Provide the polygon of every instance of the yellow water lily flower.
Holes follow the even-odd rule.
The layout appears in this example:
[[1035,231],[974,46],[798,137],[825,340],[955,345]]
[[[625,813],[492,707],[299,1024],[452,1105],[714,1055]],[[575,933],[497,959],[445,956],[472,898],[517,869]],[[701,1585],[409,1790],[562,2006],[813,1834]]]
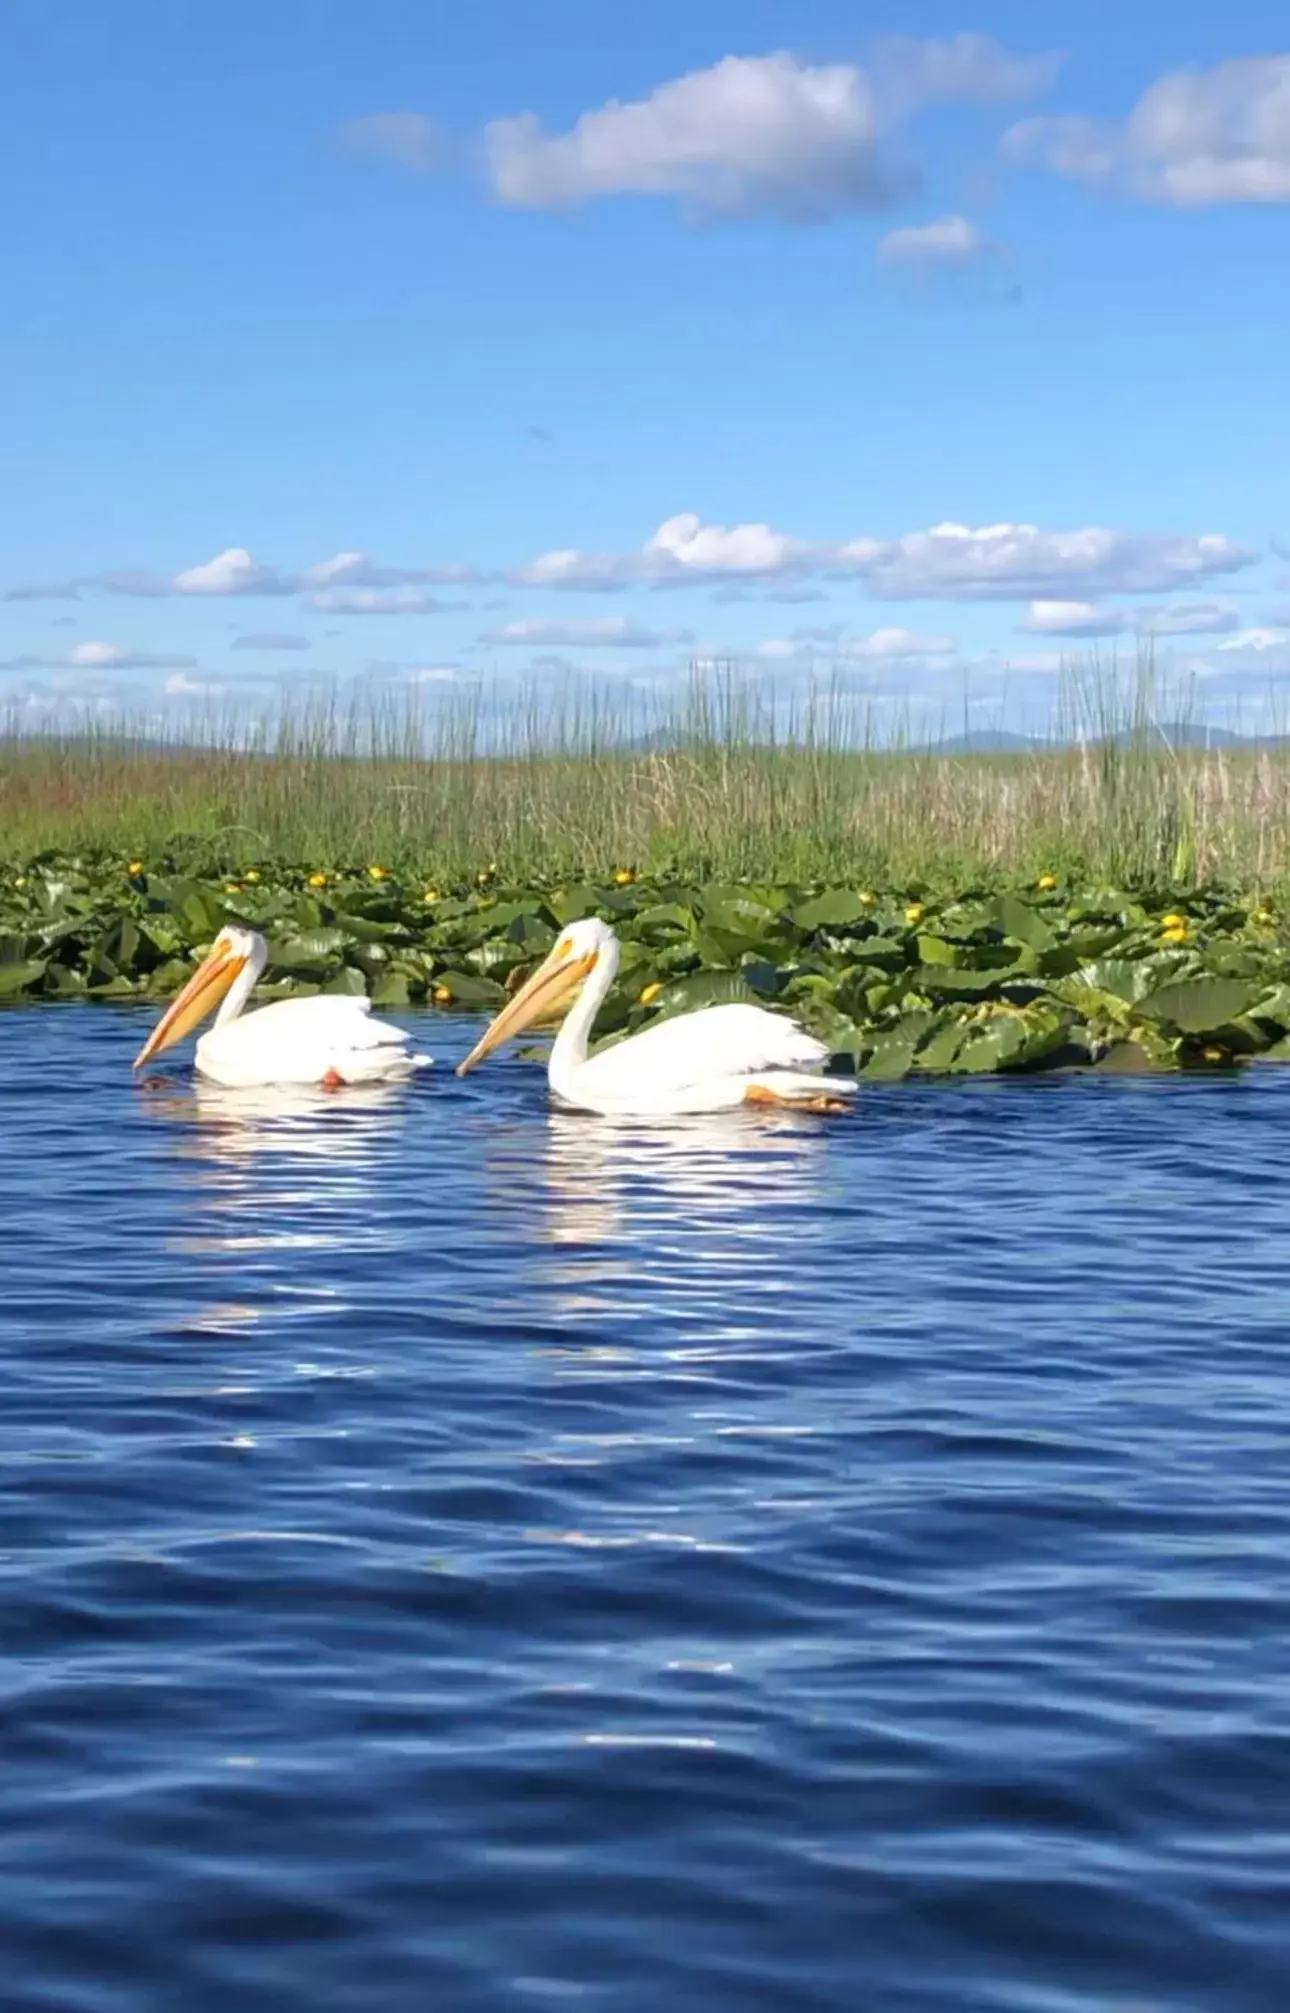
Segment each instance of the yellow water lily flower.
[[423,897],[423,901],[427,904],[437,903],[440,898],[439,890],[433,888],[427,888],[424,892]]
[[436,986],[432,992],[432,1000],[438,1004],[449,1004],[452,999],[452,994],[449,988],[442,986]]
[[643,1006],[647,1006],[659,997],[664,988],[662,982],[655,981],[646,985],[640,993],[638,1003]]
[[867,907],[875,905],[877,900],[877,895],[873,892],[868,890],[858,891],[857,899],[861,905]]
[[1186,943],[1188,935],[1185,925],[1167,928],[1162,931],[1160,941],[1165,944],[1176,945]]
[[1169,912],[1161,918],[1161,927],[1166,930],[1187,929],[1187,919],[1181,912]]
[[1256,925],[1263,927],[1270,927],[1274,925],[1276,920],[1274,913],[1266,908],[1261,908],[1253,912],[1251,919]]
[[253,885],[259,884],[262,877],[258,870],[252,869],[246,872],[243,878],[246,883]]
[[635,870],[630,868],[622,868],[614,873],[614,882],[616,886],[622,887],[630,885],[635,881]]
[[307,885],[312,888],[319,889],[327,885],[328,877],[325,873],[315,872],[308,877]]
[[243,891],[241,882],[230,882],[225,884],[225,893],[231,895],[239,894]]
[[1058,877],[1050,873],[1045,873],[1038,878],[1036,885],[1039,891],[1050,892],[1058,887]]
[[907,924],[916,925],[922,920],[925,914],[925,908],[923,904],[915,902],[907,906],[904,913]]
[[379,882],[389,878],[389,869],[379,864],[370,864],[367,870],[369,876],[374,882]]
[[127,870],[129,875],[133,877],[143,874],[145,870],[145,863],[141,860],[135,860],[129,861]]
[[1202,1052],[1203,1058],[1208,1063],[1223,1063],[1226,1059],[1226,1052],[1220,1047],[1206,1047]]

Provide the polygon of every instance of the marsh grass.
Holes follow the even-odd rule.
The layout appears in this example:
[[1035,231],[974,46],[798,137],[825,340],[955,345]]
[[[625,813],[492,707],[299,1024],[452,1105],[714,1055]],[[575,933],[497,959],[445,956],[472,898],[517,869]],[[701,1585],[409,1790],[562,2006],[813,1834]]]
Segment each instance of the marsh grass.
[[869,702],[825,682],[785,703],[732,672],[696,676],[680,700],[612,699],[589,689],[501,694],[369,693],[344,706],[320,699],[253,721],[212,709],[166,725],[103,715],[33,731],[12,718],[0,732],[0,849],[13,860],[50,848],[176,857],[199,869],[235,871],[258,861],[377,862],[448,882],[492,864],[510,881],[547,880],[627,866],[688,875],[799,881],[989,879],[1052,871],[1182,885],[1221,878],[1250,886],[1282,883],[1290,850],[1290,752],[1278,745],[1209,750],[1180,745],[1188,695],[1162,692],[1148,660],[1128,678],[1095,664],[1063,679],[1054,710],[1052,745],[1004,755],[920,752],[907,720],[879,729]]

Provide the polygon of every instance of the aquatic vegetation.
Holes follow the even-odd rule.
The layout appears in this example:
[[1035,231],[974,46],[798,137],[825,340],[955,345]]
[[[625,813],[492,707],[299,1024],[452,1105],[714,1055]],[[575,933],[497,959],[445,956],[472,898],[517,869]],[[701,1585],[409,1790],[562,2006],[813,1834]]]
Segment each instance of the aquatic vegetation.
[[232,878],[181,873],[171,861],[49,854],[0,867],[0,1002],[168,997],[180,989],[225,922],[250,924],[269,939],[269,962],[258,998],[367,993],[378,1007],[495,1010],[543,959],[566,924],[592,913],[611,920],[623,943],[622,970],[599,1025],[608,1041],[653,1019],[724,1001],[749,1000],[787,1009],[867,1078],[1080,1066],[1108,1069],[1222,1068],[1253,1058],[1290,1059],[1290,925],[1263,895],[1247,903],[1222,888],[1159,891],[1046,877],[1018,891],[996,885],[863,887],[742,880],[695,882],[612,868],[602,878],[550,886],[509,885],[491,865],[447,888],[367,862],[345,867],[246,865]]

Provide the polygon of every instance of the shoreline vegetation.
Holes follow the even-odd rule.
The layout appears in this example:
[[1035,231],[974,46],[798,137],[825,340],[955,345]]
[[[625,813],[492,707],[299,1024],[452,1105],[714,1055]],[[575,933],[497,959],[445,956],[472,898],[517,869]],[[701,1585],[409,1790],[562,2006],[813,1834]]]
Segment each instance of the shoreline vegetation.
[[593,911],[613,923],[623,942],[623,968],[598,1030],[610,1040],[660,1015],[739,998],[789,1009],[867,1078],[1060,1067],[1221,1069],[1255,1057],[1290,1060],[1290,752],[1274,745],[1189,749],[1158,729],[1140,677],[1127,712],[1086,708],[1099,731],[1020,753],[945,755],[857,738],[854,706],[826,692],[787,724],[732,684],[692,688],[684,714],[631,732],[606,708],[555,721],[535,709],[485,721],[467,708],[308,710],[249,732],[208,717],[167,738],[122,721],[0,736],[0,1005],[67,999],[162,998],[179,989],[225,919],[260,929],[271,945],[263,999],[321,990],[369,994],[378,1006],[492,1011],[550,949],[562,925]]

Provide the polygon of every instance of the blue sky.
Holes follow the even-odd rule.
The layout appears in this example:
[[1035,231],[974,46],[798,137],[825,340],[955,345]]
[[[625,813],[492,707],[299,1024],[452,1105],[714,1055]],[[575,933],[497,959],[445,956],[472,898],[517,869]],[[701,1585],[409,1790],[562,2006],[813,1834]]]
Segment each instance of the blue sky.
[[477,0],[466,10],[411,0],[228,0],[216,11],[153,0],[1,0],[8,295],[0,352],[4,449],[0,703],[269,704],[279,686],[360,680],[438,688],[497,677],[557,685],[568,673],[664,690],[692,662],[734,658],[782,688],[827,671],[891,709],[1043,713],[1062,659],[1155,645],[1215,716],[1251,720],[1290,677],[1287,311],[1290,307],[1290,23],[1266,0],[1054,8],[722,0],[624,9],[602,0]]

